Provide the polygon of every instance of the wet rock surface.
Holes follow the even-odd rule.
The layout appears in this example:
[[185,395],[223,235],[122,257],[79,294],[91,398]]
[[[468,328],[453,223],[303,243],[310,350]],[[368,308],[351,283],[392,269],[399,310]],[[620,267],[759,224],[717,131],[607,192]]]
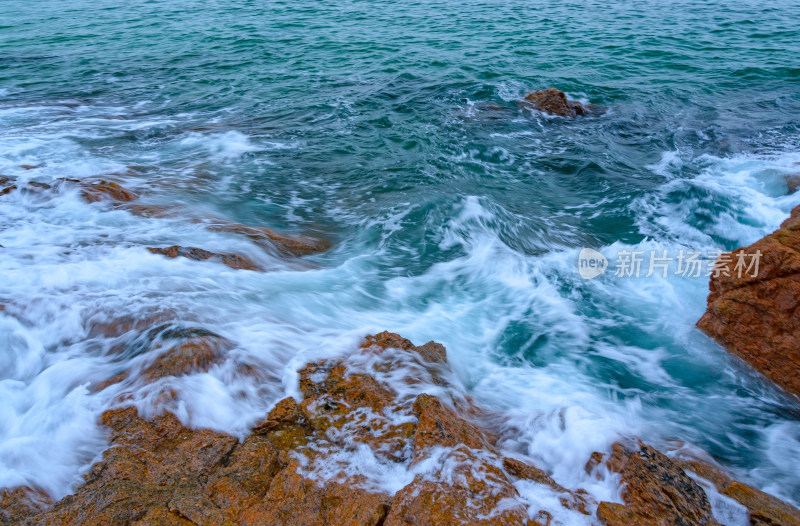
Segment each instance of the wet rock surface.
[[[109,354],[125,353],[143,356],[148,361],[140,362],[132,368],[121,372],[91,387],[92,391],[99,391],[130,378],[135,379],[141,383],[152,383],[164,378],[182,376],[200,372],[206,372],[211,368],[224,362],[228,351],[233,348],[234,344],[221,336],[201,328],[176,325],[174,321],[147,327],[147,320],[134,320],[123,318],[106,324],[93,325],[90,334],[99,334],[113,339],[118,338],[122,340],[111,345],[108,349]],[[150,321],[158,321],[164,317],[154,316]]]
[[24,523],[28,518],[42,513],[54,503],[45,493],[26,487],[20,487],[9,490],[0,490],[0,525],[8,525]]
[[[697,323],[700,329],[786,390],[800,397],[800,207],[796,207],[777,231],[748,247],[741,248],[718,258],[718,264],[724,271],[710,279],[707,311]],[[744,268],[742,273],[737,268],[741,258],[748,267],[753,261],[753,255],[760,253],[757,270]]]
[[82,188],[81,194],[86,201],[90,203],[102,201],[125,202],[133,201],[137,199],[138,195],[114,182],[102,180],[94,182],[84,182],[80,183]]
[[685,471],[691,472],[713,484],[719,493],[736,501],[748,509],[750,523],[755,526],[775,526],[779,525],[796,526],[800,525],[800,511],[777,498],[753,487],[732,479],[722,469],[704,462],[683,460],[677,462]]
[[589,114],[589,109],[579,102],[567,99],[566,95],[561,91],[555,88],[547,88],[547,89],[529,92],[523,100],[542,112],[558,116],[567,117],[574,117]]
[[204,223],[209,230],[237,234],[245,236],[264,248],[275,251],[280,255],[286,255],[298,257],[323,252],[330,248],[330,244],[323,239],[309,236],[284,234],[265,227],[254,227],[214,218],[206,220],[199,220],[198,222]]
[[253,270],[258,271],[263,269],[247,257],[238,254],[220,253],[211,252],[203,249],[191,247],[172,246],[161,248],[148,248],[147,250],[155,254],[163,255],[169,258],[173,258],[182,257],[196,261],[202,261],[209,260],[218,262],[233,269],[244,270]]
[[[428,394],[423,388],[433,385],[447,393],[451,386],[444,347],[432,342],[418,347],[396,334],[384,333],[367,337],[360,348],[343,359],[311,362],[298,372],[302,401],[285,397],[242,439],[207,429],[190,430],[169,412],[146,420],[132,406],[108,410],[101,416],[111,445],[85,476],[75,493],[53,503],[43,494],[27,487],[4,491],[0,497],[2,524],[94,525],[99,524],[162,525],[448,525],[555,525],[554,513],[566,512],[608,525],[715,524],[704,490],[675,462],[643,443],[617,444],[608,458],[597,453],[589,470],[603,465],[622,477],[625,505],[605,502],[598,504],[584,490],[569,490],[532,463],[503,455],[480,410],[466,397]],[[202,329],[158,328],[158,336],[181,341],[139,373],[156,379],[201,370],[218,362],[229,342]],[[373,457],[374,462],[405,469],[409,479],[393,491],[373,484],[341,452]],[[757,490],[742,491],[739,483],[722,477],[724,490],[738,500],[758,502],[765,520],[794,519],[796,510]],[[520,484],[536,484],[555,497],[561,509],[539,509],[520,498]],[[139,330],[135,323],[119,323],[105,329],[114,333]],[[402,379],[393,374],[391,384],[384,375],[407,370]],[[784,522],[753,522],[757,524],[793,524]]]
[[[240,235],[249,239],[258,246],[275,256],[284,257],[300,257],[320,253],[329,249],[331,245],[327,240],[309,235],[283,233],[266,227],[246,225],[218,217],[197,215],[187,207],[150,204],[140,202],[140,195],[115,181],[103,179],[93,180],[82,180],[66,178],[57,179],[52,185],[38,182],[19,183],[7,177],[0,176],[0,197],[17,191],[32,192],[40,192],[44,190],[59,190],[65,188],[78,188],[83,199],[89,203],[107,203],[115,208],[127,211],[135,215],[150,218],[185,217],[191,222],[200,224],[211,231]],[[173,246],[162,248],[153,248],[149,250],[171,257],[181,256],[196,260],[216,260],[234,269],[263,270],[247,257],[235,254],[217,254],[200,248]]]
[[712,516],[710,503],[703,489],[676,464],[663,454],[648,445],[636,442],[630,444],[618,443],[613,445],[611,454],[605,462],[609,470],[620,475],[623,486],[622,498],[626,504],[601,502],[597,510],[597,516],[601,523],[607,526],[686,525],[717,525]]

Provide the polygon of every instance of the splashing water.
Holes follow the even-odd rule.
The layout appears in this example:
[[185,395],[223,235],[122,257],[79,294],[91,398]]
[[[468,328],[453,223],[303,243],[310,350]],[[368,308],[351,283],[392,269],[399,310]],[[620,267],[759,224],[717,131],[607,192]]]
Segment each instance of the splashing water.
[[[633,433],[658,445],[677,439],[703,449],[745,481],[795,503],[800,502],[800,405],[762,380],[693,327],[705,308],[707,278],[658,277],[581,279],[576,268],[581,247],[595,248],[612,260],[621,250],[731,250],[773,231],[800,200],[788,187],[785,175],[800,172],[800,93],[797,89],[798,5],[789,3],[758,11],[739,1],[722,5],[684,1],[666,20],[656,0],[632,6],[524,6],[509,3],[383,2],[357,0],[331,6],[272,3],[258,10],[246,5],[152,2],[96,12],[82,2],[45,3],[52,17],[43,21],[33,9],[7,9],[0,32],[0,175],[25,183],[112,176],[154,205],[179,205],[184,212],[171,217],[141,217],[103,203],[86,204],[74,187],[0,195],[0,486],[36,485],[58,497],[67,494],[106,444],[97,416],[123,394],[146,415],[170,409],[185,423],[243,435],[277,400],[297,392],[297,369],[310,360],[347,354],[365,334],[391,329],[419,344],[432,339],[446,345],[458,388],[501,415],[501,448],[533,459],[568,488],[586,487],[599,497],[614,498],[616,486],[587,481],[583,469],[589,454]],[[154,355],[116,350],[136,334],[103,335],[92,329],[100,322],[168,316],[178,327],[207,329],[235,343],[226,360],[209,371],[146,385],[134,377],[98,392],[93,386],[125,370],[147,367]],[[298,261],[275,257],[239,235],[210,231],[190,218],[190,211],[285,231],[316,233],[334,241],[333,250]],[[607,108],[605,114],[567,121],[524,112],[515,106],[526,90],[552,85]],[[176,245],[243,254],[270,271],[260,273],[151,254],[144,247]],[[361,463],[382,488],[397,488],[409,475]],[[741,514],[718,495],[714,503],[733,524]],[[532,501],[551,499],[534,488],[519,488]],[[236,364],[250,364],[264,374],[241,375]],[[165,403],[164,388],[179,394]]]

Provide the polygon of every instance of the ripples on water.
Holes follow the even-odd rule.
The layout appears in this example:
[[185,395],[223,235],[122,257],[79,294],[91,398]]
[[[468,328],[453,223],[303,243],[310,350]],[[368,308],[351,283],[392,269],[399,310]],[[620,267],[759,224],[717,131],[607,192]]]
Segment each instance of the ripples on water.
[[[188,423],[242,434],[277,400],[296,391],[294,371],[308,360],[347,351],[366,333],[389,329],[418,342],[441,341],[466,391],[504,414],[504,447],[529,455],[567,486],[587,485],[582,467],[590,453],[631,432],[660,445],[677,438],[706,451],[750,483],[800,502],[800,407],[734,360],[693,326],[705,308],[706,279],[621,279],[608,276],[585,282],[576,273],[577,252],[588,245],[611,255],[622,249],[728,249],[750,243],[777,227],[800,197],[789,193],[782,175],[800,169],[800,6],[782,1],[765,10],[744,2],[630,2],[623,4],[540,5],[505,2],[388,2],[356,0],[324,5],[313,2],[152,2],[11,1],[0,8],[0,174],[33,181],[124,174],[124,182],[156,204],[177,204],[246,223],[323,235],[336,243],[333,251],[295,263],[273,258],[245,240],[205,230],[186,219],[141,218],[102,204],[85,205],[75,193],[0,196],[0,301],[10,305],[0,318],[0,486],[35,484],[62,496],[105,443],[95,419],[121,391],[127,391],[145,415],[163,409],[156,390],[128,382],[93,394],[87,386],[153,357],[114,355],[110,341],[89,334],[97,320],[169,312],[181,325],[205,327],[238,343],[229,362],[207,373],[162,381],[181,395],[167,407]],[[603,115],[569,121],[528,113],[515,105],[526,90],[553,86],[608,109]],[[264,274],[154,256],[143,247],[172,244],[243,253],[273,270]],[[253,364],[270,373],[260,379],[237,376],[234,360]]]

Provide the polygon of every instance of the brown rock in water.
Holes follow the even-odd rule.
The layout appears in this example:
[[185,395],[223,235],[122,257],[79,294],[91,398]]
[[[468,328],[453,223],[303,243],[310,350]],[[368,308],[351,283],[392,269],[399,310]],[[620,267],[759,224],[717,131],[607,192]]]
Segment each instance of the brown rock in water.
[[[126,321],[119,321],[115,324],[102,328],[108,335],[120,330],[126,331],[130,330],[140,333],[136,342],[143,348],[141,352],[145,354],[157,354],[156,358],[147,366],[137,371],[138,378],[149,383],[168,377],[178,377],[199,372],[206,372],[216,365],[224,362],[227,351],[233,347],[232,343],[225,338],[203,329],[182,329],[163,324],[144,331],[144,322]],[[129,378],[133,371],[126,370],[91,387],[96,392]],[[112,353],[117,349],[112,348]],[[119,349],[120,353],[125,349]]]
[[226,351],[233,346],[230,342],[219,336],[212,334],[203,334],[196,336],[191,336],[163,353],[150,365],[142,371],[142,376],[150,381],[170,376],[178,377],[200,371],[208,371],[211,367],[224,361]]
[[100,201],[127,202],[132,201],[138,198],[136,194],[114,182],[102,180],[94,182],[84,182],[80,183],[82,188],[82,195],[87,202],[91,203]]
[[789,174],[785,175],[786,184],[789,191],[791,193],[795,192],[800,186],[800,173]]
[[[400,397],[381,377],[334,360],[309,364],[300,371],[300,386],[305,398],[300,404],[290,397],[279,402],[244,441],[211,430],[189,430],[169,413],[150,421],[140,418],[133,408],[110,410],[102,416],[112,445],[86,475],[85,484],[44,512],[33,512],[31,523],[63,525],[126,524],[354,525],[520,525],[547,524],[551,515],[542,510],[531,523],[523,503],[510,501],[519,497],[513,482],[538,470],[518,460],[503,462],[492,445],[493,437],[466,413],[430,395]],[[407,466],[436,450],[452,469],[438,478],[417,478],[394,496],[367,488],[359,475],[324,481],[312,472],[315,461],[335,470],[333,455],[365,445],[388,462],[401,462]],[[395,334],[383,333],[367,338],[359,353],[377,371],[388,371],[396,363],[417,367],[414,374],[433,376],[440,373],[447,355],[443,347],[433,343],[417,346]],[[218,355],[180,345],[163,354],[141,373],[146,376],[177,375],[214,362]],[[158,334],[184,338],[183,342],[207,343],[217,337],[200,331],[158,328]],[[110,327],[114,333],[138,325],[132,322]],[[550,479],[534,476],[552,487],[568,492]]]
[[748,509],[751,525],[756,526],[800,526],[800,511],[792,506],[775,497],[757,489],[732,479],[719,468],[703,462],[681,460],[676,461],[684,470],[693,472],[698,476],[711,482],[721,494],[737,501]]
[[[436,343],[417,346],[396,334],[383,333],[367,338],[355,356],[311,363],[299,371],[302,403],[290,398],[282,399],[242,442],[222,432],[187,429],[170,413],[145,421],[132,407],[104,412],[102,422],[108,429],[111,446],[87,474],[83,486],[48,509],[26,503],[23,489],[1,503],[16,517],[27,508],[30,524],[75,525],[114,524],[149,525],[350,525],[354,526],[467,525],[551,525],[554,510],[529,510],[519,498],[515,483],[520,480],[546,485],[560,496],[562,506],[586,514],[594,512],[594,503],[585,492],[566,489],[541,470],[518,459],[502,458],[494,445],[494,438],[466,403],[452,403],[427,394],[398,394],[379,373],[392,372],[396,382],[396,363],[431,382],[445,364],[446,351]],[[632,525],[701,524],[714,525],[705,493],[674,462],[646,445],[616,446],[608,462],[609,468],[621,474],[626,505],[601,503],[596,513],[603,523]],[[336,472],[342,451],[365,453],[365,448],[390,465],[440,461],[423,476],[418,476],[393,496],[368,487],[365,477]],[[215,362],[217,353],[194,352],[164,352],[144,373],[156,377],[179,374]],[[203,330],[159,328],[157,333],[182,341],[210,342],[220,338]],[[729,494],[743,493],[737,482],[725,482]],[[763,499],[765,495],[752,492],[740,499]],[[323,466],[328,474],[323,478],[314,466]],[[407,387],[417,385],[409,378]]]
[[538,109],[543,112],[559,116],[568,117],[573,117],[586,114],[587,110],[580,102],[567,99],[566,95],[561,91],[555,88],[549,88],[547,89],[529,92],[525,97],[525,101],[529,102]]
[[124,209],[130,212],[131,214],[147,218],[154,217],[160,218],[178,215],[178,212],[174,209],[166,206],[154,205],[145,205],[138,203],[130,203],[125,205]]
[[254,525],[276,524],[297,525],[380,525],[388,510],[388,496],[363,490],[354,485],[331,483],[322,486],[298,473],[299,462],[285,455],[262,435],[253,434],[240,443],[235,437],[208,430],[189,430],[169,414],[147,421],[138,416],[133,408],[105,412],[102,422],[110,429],[112,446],[85,477],[86,482],[76,493],[64,498],[31,522],[58,525],[135,524]]
[[99,313],[89,319],[87,323],[88,336],[91,338],[100,336],[108,338],[116,338],[133,331],[139,332],[167,324],[170,320],[175,318],[175,313],[166,311],[145,317],[122,316],[114,318],[110,318],[103,313]]
[[[721,257],[717,263],[725,271],[710,280],[707,311],[697,323],[700,329],[786,390],[800,397],[800,207],[796,207],[778,230],[748,247],[738,249]],[[736,266],[741,256],[745,263],[752,263],[756,253],[761,253],[756,274],[745,267],[740,276]]]
[[275,249],[279,254],[297,257],[326,251],[331,246],[328,242],[322,239],[309,236],[284,234],[265,227],[254,227],[218,219],[202,220],[197,221],[207,225],[208,230],[244,235],[261,246],[270,249]]
[[[139,197],[136,193],[112,181],[107,180],[87,181],[66,178],[62,178],[55,182],[56,188],[62,185],[76,185],[80,187],[82,197],[89,203],[108,201],[132,214],[144,217],[168,217],[188,214],[193,222],[204,224],[209,230],[244,235],[260,246],[279,255],[297,257],[323,252],[330,248],[330,243],[323,239],[311,236],[280,233],[269,228],[249,226],[216,217],[193,218],[191,211],[175,207],[134,203]],[[170,257],[183,256],[198,260],[215,258],[231,268],[251,270],[262,270],[257,265],[248,259],[234,254],[215,254],[197,248],[169,247],[159,252]],[[7,178],[0,176],[0,196],[10,193],[20,187]],[[49,184],[31,182],[21,187],[25,190],[52,189]],[[172,251],[179,251],[176,256],[171,255]]]
[[6,177],[0,177],[0,195],[6,195],[16,190],[19,190],[27,192],[51,189],[51,186],[47,184],[38,182],[28,182],[24,184],[18,184],[13,182],[13,180]]
[[[67,525],[130,524],[140,520],[153,524],[181,524],[183,520],[191,524],[223,524],[226,515],[211,499],[211,484],[233,474],[247,461],[249,449],[256,445],[254,440],[246,446],[233,437],[208,430],[193,431],[186,428],[170,413],[151,422],[138,417],[134,408],[107,411],[103,416],[103,423],[110,429],[112,446],[85,476],[85,484],[74,494],[66,497],[41,516],[38,522]],[[265,490],[269,480],[278,470],[277,452],[266,443],[266,449],[255,464],[263,473],[248,471],[251,487],[239,487],[233,496],[246,500]]]
[[258,271],[262,269],[248,258],[237,254],[215,253],[198,248],[175,246],[161,248],[147,248],[151,253],[164,255],[170,258],[184,257],[196,261],[210,260],[217,261],[233,269],[250,270],[254,270]]
[[513,458],[503,458],[503,465],[507,472],[515,477],[520,479],[531,480],[547,486],[556,491],[564,494],[560,499],[561,504],[566,508],[576,510],[586,515],[590,515],[589,508],[597,503],[585,490],[571,491],[557,483],[550,475],[540,469]]
[[623,487],[622,497],[625,505],[615,503],[601,502],[597,510],[597,517],[603,525],[609,526],[716,525],[711,513],[711,507],[704,490],[675,463],[667,457],[650,446],[640,443],[629,444],[615,443],[612,448],[612,454],[606,463],[609,470],[620,474]]

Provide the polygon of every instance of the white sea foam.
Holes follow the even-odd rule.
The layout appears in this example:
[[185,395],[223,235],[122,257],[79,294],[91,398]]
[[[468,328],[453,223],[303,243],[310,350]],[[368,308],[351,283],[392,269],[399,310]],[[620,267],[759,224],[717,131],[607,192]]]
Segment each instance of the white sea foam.
[[237,131],[226,131],[228,132],[209,134],[192,133],[181,140],[181,145],[188,148],[201,148],[205,149],[212,159],[222,160],[236,158],[248,152],[258,151],[260,147],[252,143],[246,135]]

